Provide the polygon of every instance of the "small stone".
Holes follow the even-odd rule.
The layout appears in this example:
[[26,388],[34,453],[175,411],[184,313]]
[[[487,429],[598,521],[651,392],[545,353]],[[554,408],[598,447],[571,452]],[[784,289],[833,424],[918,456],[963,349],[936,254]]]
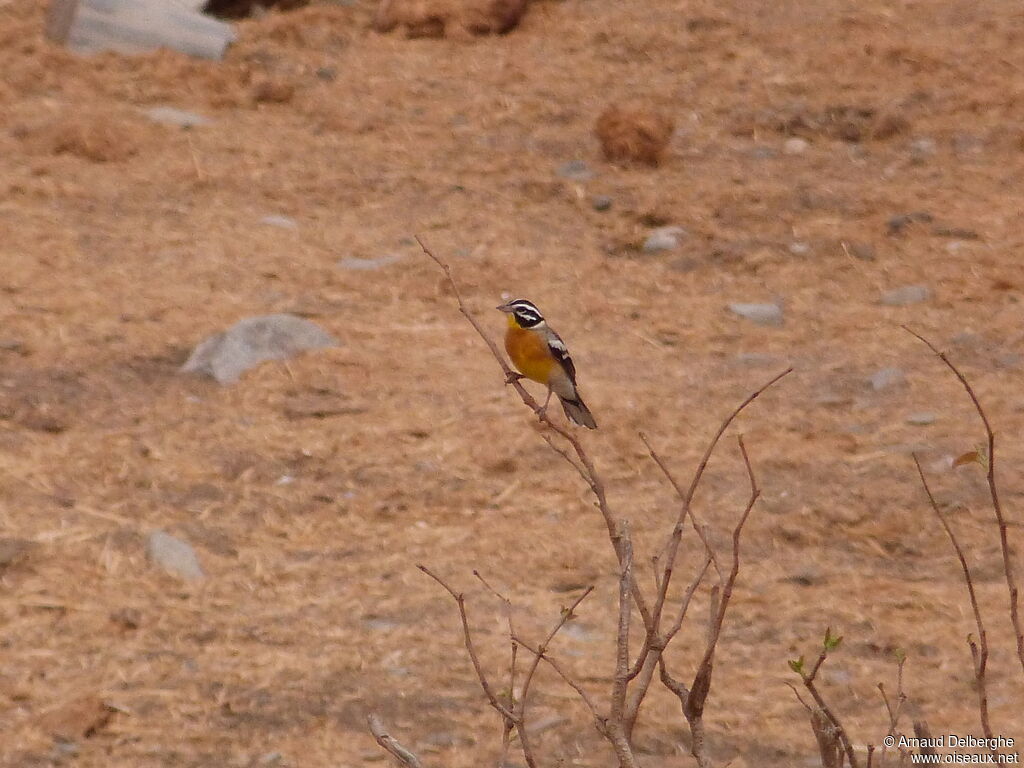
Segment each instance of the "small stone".
[[879,370],[872,374],[869,381],[874,391],[881,391],[905,383],[905,374],[903,370],[899,368],[891,367]]
[[868,243],[858,242],[851,242],[846,244],[846,249],[850,256],[862,261],[870,262],[876,260],[876,255],[874,247]]
[[556,172],[558,176],[576,181],[587,181],[594,177],[594,173],[585,161],[579,160],[572,160],[559,167]]
[[887,222],[888,231],[890,236],[895,236],[903,233],[904,229],[911,224],[916,223],[931,223],[934,217],[928,211],[920,211],[909,213],[896,215],[890,218]]
[[936,414],[929,412],[916,412],[908,415],[906,419],[907,423],[914,426],[927,426],[933,424],[936,420]]
[[147,544],[147,554],[150,560],[171,575],[187,581],[202,581],[205,576],[194,550],[190,544],[160,530],[156,530],[150,534]]
[[405,257],[397,254],[392,254],[374,258],[363,258],[351,257],[338,260],[336,264],[339,268],[358,271],[367,271],[376,270],[389,265],[400,261]]
[[915,160],[922,160],[935,154],[937,150],[937,145],[934,139],[928,138],[920,138],[911,142],[910,147],[910,153]]
[[610,196],[604,195],[599,195],[594,197],[593,197],[591,202],[592,206],[595,211],[603,212],[609,210],[612,206],[613,200]]
[[784,154],[793,156],[803,154],[810,146],[808,141],[799,137],[793,137],[786,140],[783,146],[783,150]]
[[783,325],[783,312],[782,307],[775,303],[729,303],[728,308],[731,312],[762,326],[772,326],[777,327]]
[[227,330],[209,337],[198,345],[180,371],[187,373],[198,373],[211,376],[223,385],[234,383],[247,370],[265,361],[287,359],[304,350],[317,349],[337,346],[338,342],[328,333],[312,322],[289,314],[274,314],[243,319]]
[[260,223],[285,229],[291,229],[293,230],[298,228],[298,224],[296,220],[287,216],[274,214],[264,216],[260,219]]
[[681,227],[675,226],[666,226],[653,230],[643,243],[642,250],[646,253],[653,253],[672,250],[676,249],[679,245],[679,240],[687,234],[685,230]]
[[795,241],[789,245],[789,250],[792,255],[807,255],[810,251],[810,246],[808,243],[800,241]]
[[212,120],[196,113],[169,106],[157,106],[145,110],[144,114],[152,121],[160,124],[176,126],[186,129],[211,124]]
[[333,67],[326,66],[318,68],[315,72],[315,75],[320,81],[331,82],[335,80],[337,76],[337,70]]
[[913,285],[903,286],[883,293],[880,300],[882,304],[889,306],[900,307],[922,302],[928,300],[931,296],[931,290],[927,285]]
[[782,579],[783,581],[803,586],[810,586],[822,582],[823,578],[821,570],[813,565],[806,565],[799,568]]

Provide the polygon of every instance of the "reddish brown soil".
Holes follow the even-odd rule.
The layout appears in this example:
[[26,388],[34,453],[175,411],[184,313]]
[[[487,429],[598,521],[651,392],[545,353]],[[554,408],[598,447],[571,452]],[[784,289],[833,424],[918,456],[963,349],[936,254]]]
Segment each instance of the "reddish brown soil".
[[[601,430],[583,435],[644,558],[655,551],[677,508],[635,434],[642,428],[685,477],[725,412],[787,364],[797,371],[740,419],[764,492],[745,532],[743,566],[722,640],[706,718],[714,755],[733,766],[812,766],[815,746],[785,661],[815,651],[827,625],[846,638],[821,675],[824,690],[858,744],[881,742],[887,722],[876,684],[895,690],[893,649],[906,648],[908,711],[940,733],[980,733],[966,634],[975,631],[957,563],[924,500],[909,453],[917,450],[969,553],[990,635],[990,701],[994,731],[1024,739],[1024,679],[1012,651],[999,549],[980,468],[948,465],[984,435],[958,383],[899,324],[908,323],[949,350],[974,382],[1001,436],[999,473],[1008,514],[1019,522],[1024,489],[1022,281],[1024,11],[1013,1],[537,2],[508,37],[412,41],[370,32],[374,3],[323,4],[240,23],[241,39],[220,64],[173,55],[76,57],[42,40],[43,3],[0,1],[0,532],[32,543],[2,571],[0,606],[0,763],[11,766],[383,766],[363,719],[373,710],[431,766],[493,766],[501,735],[463,652],[452,601],[414,567],[425,562],[465,590],[487,668],[500,680],[506,651],[500,607],[471,577],[475,567],[514,598],[522,631],[535,639],[584,584],[597,588],[552,650],[604,703],[612,664],[616,562],[584,485],[548,448],[410,236],[417,232],[452,263],[470,304],[497,336],[503,319],[491,309],[506,294],[534,299],[569,343]],[[175,373],[195,342],[243,317],[282,310],[307,315],[343,340],[340,348],[258,368],[230,388]],[[639,98],[672,116],[678,129],[659,169],[618,168],[603,161],[592,126],[608,103]],[[543,670],[534,706],[543,765],[610,766],[613,759],[570,689]],[[734,443],[726,441],[698,496],[698,509],[723,549],[747,491]],[[677,701],[657,689],[645,709],[637,740],[645,766],[692,766]],[[186,587],[146,563],[144,538],[157,527],[192,541],[210,578]],[[709,595],[702,589],[689,627],[670,650],[672,669],[692,675]],[[762,328],[727,312],[728,302],[775,300],[785,303],[785,326]],[[200,112],[214,122],[188,131],[149,122],[142,110],[164,104]],[[637,249],[654,225],[686,228],[679,251],[649,255]],[[904,308],[879,304],[882,291],[921,282],[934,297]],[[338,259],[393,254],[403,259],[373,272],[342,269]],[[905,369],[906,384],[875,393],[866,379],[888,365]],[[557,175],[567,162],[583,159],[595,173],[587,182]],[[688,534],[681,569],[691,574],[702,550]],[[294,231],[259,223],[268,214],[294,217]],[[934,412],[933,425],[908,425],[909,413]],[[809,141],[802,154],[782,151],[793,135]],[[612,196],[611,211],[593,210],[593,195]],[[892,217],[924,212],[899,228]]]

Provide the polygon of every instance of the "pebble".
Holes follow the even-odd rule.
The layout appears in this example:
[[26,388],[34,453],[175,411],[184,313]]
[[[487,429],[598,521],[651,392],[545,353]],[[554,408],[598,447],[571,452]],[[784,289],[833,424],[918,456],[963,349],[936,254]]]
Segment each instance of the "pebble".
[[931,296],[931,291],[928,286],[919,284],[900,287],[883,293],[880,299],[881,303],[888,306],[900,307],[922,302],[928,300]]
[[642,247],[643,252],[650,253],[673,250],[679,246],[680,239],[686,236],[686,232],[682,227],[674,226],[667,226],[658,228],[652,231],[646,239]]
[[922,160],[935,154],[937,150],[937,145],[934,139],[928,138],[919,138],[910,143],[910,153],[915,160]]
[[151,532],[147,542],[147,555],[150,560],[169,574],[187,581],[202,581],[205,576],[194,549],[190,544],[161,530]]
[[274,214],[264,216],[260,219],[260,223],[285,229],[291,229],[293,230],[298,228],[298,224],[296,220],[287,216]]
[[595,174],[585,161],[579,160],[573,160],[564,164],[557,169],[557,175],[561,177],[577,181],[587,181],[594,177]]
[[810,246],[808,243],[800,241],[795,241],[790,244],[788,249],[792,255],[807,255],[810,251]]
[[871,262],[876,260],[876,254],[873,246],[867,243],[853,241],[846,244],[846,249],[850,256],[862,261]]
[[604,195],[599,195],[594,197],[593,197],[591,202],[592,206],[595,211],[603,212],[609,210],[612,206],[613,200],[610,196]]
[[904,383],[906,378],[903,370],[895,367],[891,367],[878,370],[868,379],[872,387],[875,391],[881,391]]
[[914,426],[927,426],[933,424],[936,420],[936,414],[929,412],[916,412],[908,415],[906,419],[907,423]]
[[336,263],[337,267],[344,269],[359,271],[372,271],[401,261],[404,257],[398,254],[392,254],[374,258],[362,258],[352,257],[339,259]]
[[185,129],[211,124],[212,120],[199,114],[169,106],[157,106],[145,110],[144,114],[152,121],[160,124],[177,126]]
[[728,308],[731,312],[762,326],[773,326],[777,327],[783,325],[783,312],[782,307],[775,303],[729,303]]
[[207,338],[198,345],[180,370],[185,373],[198,373],[210,376],[223,385],[234,383],[247,370],[265,361],[286,359],[304,350],[338,346],[337,340],[317,325],[297,316],[282,313],[243,319],[227,330]]
[[793,156],[803,154],[810,146],[808,141],[799,137],[793,137],[786,140],[783,146],[783,150],[784,154]]

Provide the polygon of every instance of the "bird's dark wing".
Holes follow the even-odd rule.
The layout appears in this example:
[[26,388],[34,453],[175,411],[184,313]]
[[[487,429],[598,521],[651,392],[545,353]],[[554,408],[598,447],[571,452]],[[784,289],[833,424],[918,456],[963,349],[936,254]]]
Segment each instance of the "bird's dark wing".
[[575,366],[562,339],[554,331],[550,331],[548,342],[549,350],[565,371],[573,385],[576,386],[576,371]]

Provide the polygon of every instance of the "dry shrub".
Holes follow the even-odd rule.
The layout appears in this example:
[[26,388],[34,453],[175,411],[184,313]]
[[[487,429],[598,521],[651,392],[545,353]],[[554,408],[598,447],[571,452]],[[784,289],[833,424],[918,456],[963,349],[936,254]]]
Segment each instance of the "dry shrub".
[[374,20],[374,27],[377,31],[385,33],[401,28],[409,38],[431,37],[438,38],[462,31],[475,35],[504,34],[516,27],[526,10],[528,0],[382,0]]
[[674,124],[671,118],[649,107],[641,105],[611,105],[599,116],[595,129],[606,159],[615,162],[639,163],[655,167],[659,164],[674,130]]

